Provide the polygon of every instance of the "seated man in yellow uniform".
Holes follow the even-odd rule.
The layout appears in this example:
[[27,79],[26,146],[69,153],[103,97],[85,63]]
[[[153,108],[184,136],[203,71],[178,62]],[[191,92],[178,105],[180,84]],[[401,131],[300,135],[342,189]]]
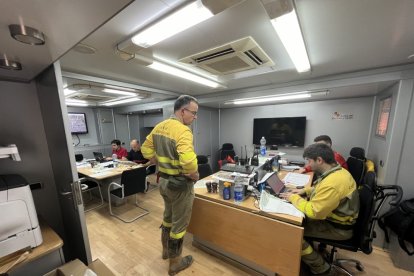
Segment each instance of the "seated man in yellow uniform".
[[306,237],[315,237],[336,240],[346,240],[351,238],[353,234],[353,227],[358,216],[359,208],[359,197],[355,182],[351,174],[345,169],[336,163],[334,153],[328,145],[324,144],[312,144],[305,149],[303,156],[307,161],[312,170],[320,175],[315,181],[313,187],[307,187],[303,189],[294,189],[280,196],[291,202],[294,206],[305,214],[306,218],[304,225],[304,238],[302,246],[302,261],[308,265],[313,274],[324,274],[330,272],[330,265],[325,261],[321,255],[314,251],[311,245],[306,241]]

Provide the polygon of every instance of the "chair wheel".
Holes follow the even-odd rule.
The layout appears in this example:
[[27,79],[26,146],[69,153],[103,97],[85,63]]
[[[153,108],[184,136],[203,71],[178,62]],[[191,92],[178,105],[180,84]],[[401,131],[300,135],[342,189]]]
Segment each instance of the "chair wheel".
[[363,270],[364,272],[364,267],[360,264],[356,264],[356,266],[357,270],[362,272]]

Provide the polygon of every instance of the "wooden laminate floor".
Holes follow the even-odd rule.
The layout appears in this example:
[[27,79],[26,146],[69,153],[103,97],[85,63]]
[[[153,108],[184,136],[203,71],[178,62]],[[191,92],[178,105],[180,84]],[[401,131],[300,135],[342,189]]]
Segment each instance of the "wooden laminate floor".
[[[86,213],[86,219],[90,244],[92,252],[92,259],[100,258],[116,275],[167,275],[168,265],[168,260],[162,260],[161,253],[160,231],[159,227],[162,221],[163,201],[157,189],[145,194],[139,194],[139,202],[142,207],[151,210],[149,214],[131,223],[125,223],[110,215],[107,204],[99,208]],[[191,245],[192,235],[186,234],[183,254],[192,254],[195,261],[189,269],[183,271],[178,275],[248,275],[248,274],[225,262],[196,248]],[[359,272],[355,270],[356,275],[412,275],[414,274],[394,267],[388,253],[380,249],[375,249],[373,253],[369,255],[359,253],[340,251],[339,257],[359,259],[365,267],[365,272]],[[128,203],[133,203],[134,198],[130,198]],[[127,216],[131,213],[122,213]],[[306,276],[306,271],[301,274]],[[122,211],[122,207],[117,211]]]

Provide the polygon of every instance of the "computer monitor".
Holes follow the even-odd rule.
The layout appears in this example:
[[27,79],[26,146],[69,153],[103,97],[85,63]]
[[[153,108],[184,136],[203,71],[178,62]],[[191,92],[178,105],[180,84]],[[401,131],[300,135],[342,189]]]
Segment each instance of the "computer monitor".
[[101,162],[104,158],[103,154],[100,152],[93,152],[94,157],[96,161]]

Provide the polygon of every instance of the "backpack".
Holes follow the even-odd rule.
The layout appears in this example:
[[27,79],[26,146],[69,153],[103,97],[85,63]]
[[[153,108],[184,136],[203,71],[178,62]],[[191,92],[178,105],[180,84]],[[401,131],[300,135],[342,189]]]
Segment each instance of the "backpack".
[[398,239],[400,247],[409,255],[414,255],[414,250],[410,251],[407,247],[407,242],[411,243],[413,249],[414,247],[414,198],[400,202],[396,207],[392,208],[384,214],[379,218],[378,223],[379,227],[385,232],[385,237],[387,242],[389,242],[389,236],[387,230],[389,228],[398,235]]

